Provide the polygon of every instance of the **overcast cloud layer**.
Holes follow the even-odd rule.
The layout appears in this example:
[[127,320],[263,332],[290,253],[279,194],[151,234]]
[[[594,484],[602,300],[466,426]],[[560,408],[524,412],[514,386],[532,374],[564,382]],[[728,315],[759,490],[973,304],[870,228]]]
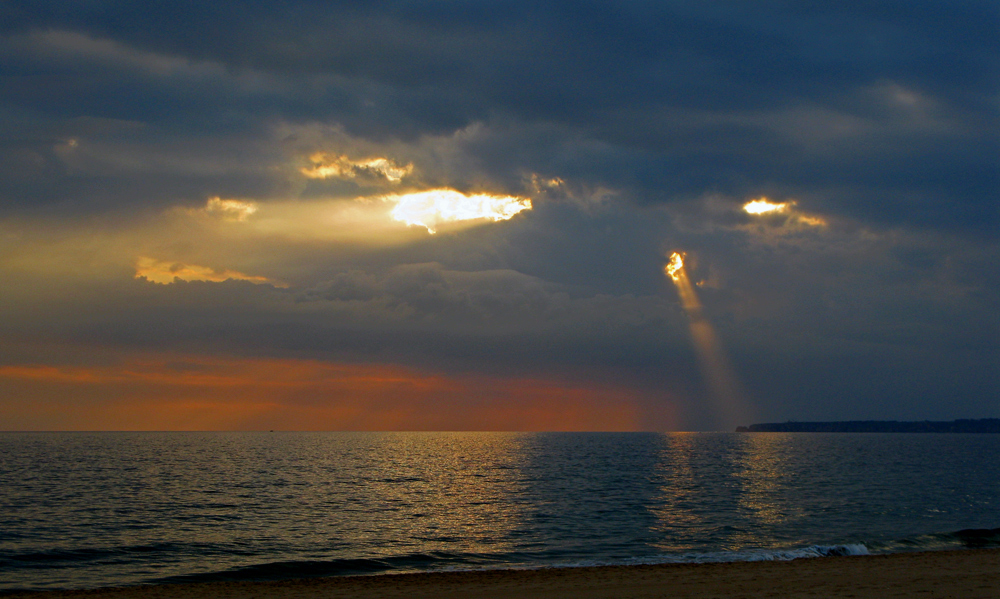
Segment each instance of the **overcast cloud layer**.
[[[38,3],[12,1],[0,8],[0,392],[0,428],[75,428],[51,415],[67,408],[90,414],[144,404],[152,376],[168,378],[156,407],[125,421],[88,419],[89,427],[539,428],[718,429],[753,421],[1000,417],[1000,10],[995,2],[804,2],[331,3]],[[408,194],[444,188],[472,197],[514,197],[523,203],[512,217],[409,225],[392,217]],[[174,399],[195,416],[215,389],[271,371],[267,389],[303,384],[298,364],[326,382],[283,395],[258,394],[254,419],[237,419],[239,392],[211,418],[165,419]],[[684,252],[702,311],[687,310],[663,267],[672,251]],[[693,321],[711,327],[715,354],[735,382],[725,398],[715,392]],[[374,392],[341,373],[378,371],[368,379],[411,381]],[[742,205],[761,196],[786,205],[781,212],[749,215]],[[298,410],[299,421],[266,416]],[[183,379],[194,370],[222,378]]]

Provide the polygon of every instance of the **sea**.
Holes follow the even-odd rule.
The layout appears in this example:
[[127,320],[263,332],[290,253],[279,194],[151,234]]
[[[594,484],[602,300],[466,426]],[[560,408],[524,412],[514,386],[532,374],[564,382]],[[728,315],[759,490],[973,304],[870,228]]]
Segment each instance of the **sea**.
[[99,433],[0,433],[0,591],[164,584],[230,580],[265,580],[428,571],[769,560],[1000,546],[1000,435],[916,434],[704,433],[481,433],[103,432]]

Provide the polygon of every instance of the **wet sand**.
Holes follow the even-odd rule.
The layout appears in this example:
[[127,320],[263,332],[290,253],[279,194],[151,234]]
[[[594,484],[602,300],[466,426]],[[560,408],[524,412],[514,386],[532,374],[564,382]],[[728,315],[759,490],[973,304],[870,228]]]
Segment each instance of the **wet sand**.
[[478,599],[719,598],[840,598],[881,599],[899,597],[985,599],[1000,599],[1000,549],[975,550],[805,559],[782,562],[632,566],[408,574],[329,578],[268,582],[227,582],[100,589],[94,590],[4,594],[4,598],[63,599],[250,599],[254,598],[287,599],[340,598]]

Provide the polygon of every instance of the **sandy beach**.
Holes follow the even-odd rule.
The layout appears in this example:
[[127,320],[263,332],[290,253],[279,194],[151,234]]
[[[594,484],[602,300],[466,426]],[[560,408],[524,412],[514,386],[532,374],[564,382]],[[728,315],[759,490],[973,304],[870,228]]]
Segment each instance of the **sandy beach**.
[[266,582],[230,582],[115,588],[80,591],[53,591],[10,594],[7,598],[58,599],[176,599],[243,598],[304,599],[323,598],[498,599],[699,598],[883,598],[899,597],[989,599],[1000,597],[1000,550],[985,549],[868,556],[839,557],[772,562],[605,567],[383,575]]

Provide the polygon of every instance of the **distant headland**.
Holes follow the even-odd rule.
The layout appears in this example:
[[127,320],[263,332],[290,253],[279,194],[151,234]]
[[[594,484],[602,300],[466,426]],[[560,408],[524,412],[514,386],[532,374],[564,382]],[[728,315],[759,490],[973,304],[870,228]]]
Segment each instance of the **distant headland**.
[[790,421],[782,423],[763,423],[737,427],[736,432],[825,432],[848,433],[1000,433],[1000,419],[992,418],[990,419],[965,419],[950,421],[851,421],[829,422],[800,422]]

